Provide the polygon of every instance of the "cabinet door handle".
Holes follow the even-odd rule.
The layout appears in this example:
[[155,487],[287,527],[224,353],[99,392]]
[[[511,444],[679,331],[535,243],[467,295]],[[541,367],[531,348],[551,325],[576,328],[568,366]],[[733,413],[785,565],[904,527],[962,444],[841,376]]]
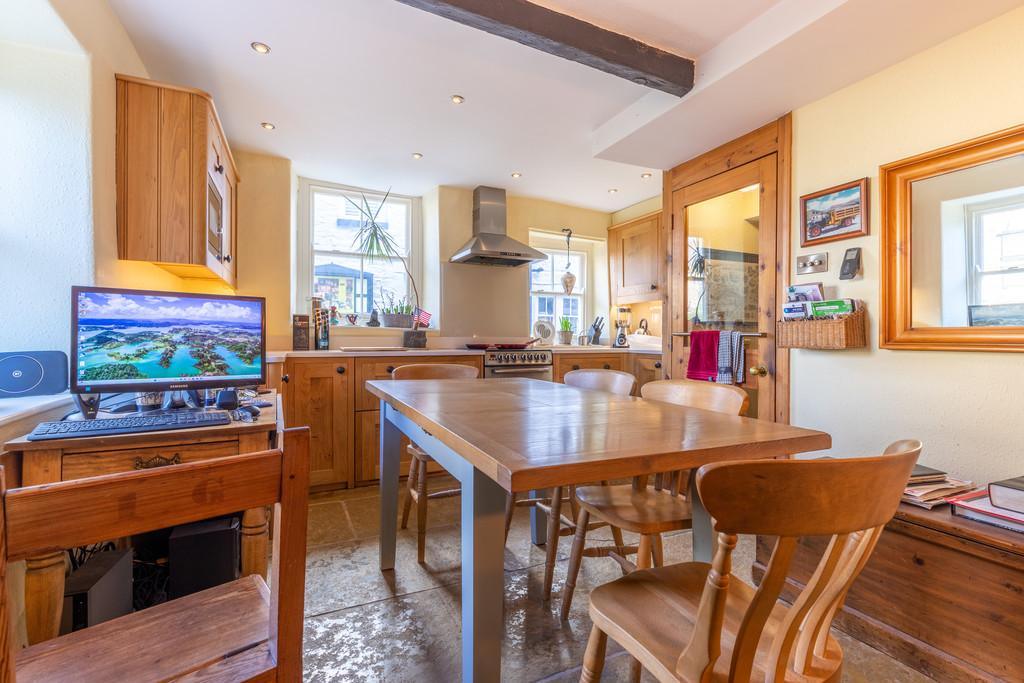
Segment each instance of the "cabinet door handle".
[[225,255],[223,258],[224,262],[230,263],[232,259],[233,258],[229,255]]
[[339,374],[345,374],[346,370],[347,369],[343,366],[338,366],[335,371]]
[[217,173],[222,174],[224,173],[224,168],[223,164],[218,163],[215,167],[215,169],[214,169]]
[[657,290],[658,287],[656,283],[652,283],[649,288],[653,291]]
[[388,366],[386,369],[387,374],[391,374],[394,372],[395,368],[395,366]]
[[283,374],[281,377],[281,381],[284,383],[288,383],[290,380],[290,376],[287,374]]
[[662,364],[661,361],[656,361],[654,365],[655,369],[660,369],[662,368]]
[[610,364],[605,363],[603,366],[603,368],[607,370],[611,368]]

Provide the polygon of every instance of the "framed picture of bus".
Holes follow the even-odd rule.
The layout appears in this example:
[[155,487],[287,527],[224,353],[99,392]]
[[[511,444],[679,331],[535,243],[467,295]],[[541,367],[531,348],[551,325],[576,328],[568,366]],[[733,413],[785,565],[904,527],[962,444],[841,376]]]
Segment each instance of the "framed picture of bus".
[[833,241],[869,235],[869,201],[868,178],[863,178],[800,197],[801,217],[801,246],[805,247]]

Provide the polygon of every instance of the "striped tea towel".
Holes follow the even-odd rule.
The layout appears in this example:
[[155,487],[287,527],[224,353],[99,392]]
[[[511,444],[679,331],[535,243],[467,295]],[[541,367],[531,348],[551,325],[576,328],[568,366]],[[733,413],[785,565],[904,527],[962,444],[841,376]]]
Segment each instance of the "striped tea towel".
[[718,343],[718,370],[715,382],[722,384],[741,384],[745,377],[745,356],[742,333],[734,331],[720,331]]

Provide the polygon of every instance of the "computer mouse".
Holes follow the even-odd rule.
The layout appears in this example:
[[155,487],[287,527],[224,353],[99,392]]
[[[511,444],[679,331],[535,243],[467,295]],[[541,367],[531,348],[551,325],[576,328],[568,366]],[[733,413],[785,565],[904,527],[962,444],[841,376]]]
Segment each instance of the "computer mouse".
[[247,405],[243,405],[238,408],[239,412],[240,411],[248,412],[253,418],[258,417],[261,413],[260,409],[254,405],[249,404]]

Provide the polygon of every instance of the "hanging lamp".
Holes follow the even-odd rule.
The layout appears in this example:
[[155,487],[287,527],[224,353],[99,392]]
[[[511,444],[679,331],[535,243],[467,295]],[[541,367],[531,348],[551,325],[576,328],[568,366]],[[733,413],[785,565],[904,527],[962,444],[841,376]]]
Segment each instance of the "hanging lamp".
[[571,272],[570,244],[572,235],[572,230],[568,228],[563,228],[562,232],[566,234],[566,248],[567,256],[566,271],[561,278],[561,284],[566,295],[570,295],[577,281],[577,276]]

